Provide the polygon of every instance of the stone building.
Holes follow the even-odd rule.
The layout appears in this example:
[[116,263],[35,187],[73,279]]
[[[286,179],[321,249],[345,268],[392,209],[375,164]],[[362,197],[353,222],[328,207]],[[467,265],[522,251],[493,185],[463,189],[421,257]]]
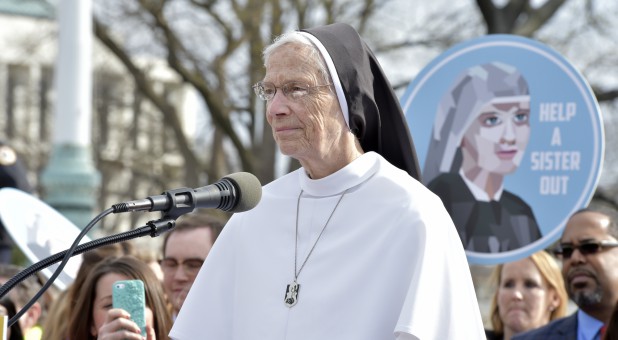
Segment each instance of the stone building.
[[[186,186],[182,181],[184,160],[179,156],[175,142],[160,113],[137,89],[131,77],[119,61],[94,38],[93,54],[92,153],[96,167],[101,175],[101,189],[98,195],[99,212],[118,202],[146,197],[172,188]],[[0,69],[0,139],[8,141],[21,157],[28,170],[28,176],[36,194],[41,194],[41,174],[49,159],[52,138],[53,130],[54,108],[54,68],[58,42],[57,38],[58,28],[54,4],[46,1],[0,0]],[[190,139],[196,135],[196,121],[199,111],[198,98],[190,87],[184,86],[178,76],[169,70],[163,60],[139,59],[140,66],[148,69],[156,89],[170,98],[178,110],[186,134]],[[160,216],[126,215],[112,215],[102,221],[100,232],[104,234],[141,225],[146,221]]]

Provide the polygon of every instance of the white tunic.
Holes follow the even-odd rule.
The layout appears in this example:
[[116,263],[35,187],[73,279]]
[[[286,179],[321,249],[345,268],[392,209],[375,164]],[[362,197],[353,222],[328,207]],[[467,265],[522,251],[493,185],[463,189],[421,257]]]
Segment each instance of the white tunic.
[[[339,171],[323,179],[312,180],[300,169],[266,185],[259,205],[252,210],[234,215],[227,224],[208,256],[177,318],[170,334],[173,339],[302,340],[347,339],[353,340],[404,339],[484,339],[483,325],[464,251],[453,223],[438,197],[403,171],[393,166],[376,153],[370,151]],[[303,192],[300,206],[297,268],[301,266],[342,193],[347,191],[298,277],[299,290],[298,303],[289,309],[284,302],[286,288],[294,279],[296,203],[302,188]]]

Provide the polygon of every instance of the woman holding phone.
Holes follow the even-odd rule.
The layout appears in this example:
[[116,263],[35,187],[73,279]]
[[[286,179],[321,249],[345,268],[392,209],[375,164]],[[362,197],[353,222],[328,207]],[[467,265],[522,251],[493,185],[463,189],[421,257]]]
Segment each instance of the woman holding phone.
[[89,274],[79,292],[69,320],[69,340],[96,339],[143,339],[137,324],[131,320],[128,312],[122,309],[112,307],[112,291],[114,283],[123,280],[142,280],[145,289],[146,321],[147,340],[153,340],[157,338],[166,339],[171,327],[171,319],[169,315],[160,282],[152,270],[143,262],[131,256],[126,256],[102,261],[96,265]]

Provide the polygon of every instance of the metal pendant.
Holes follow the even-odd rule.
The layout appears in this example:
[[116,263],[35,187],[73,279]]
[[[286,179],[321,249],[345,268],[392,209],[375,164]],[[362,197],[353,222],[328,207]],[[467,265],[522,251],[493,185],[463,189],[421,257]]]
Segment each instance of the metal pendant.
[[286,289],[284,301],[286,305],[287,306],[291,308],[292,307],[297,303],[300,286],[295,280],[290,284],[288,284]]

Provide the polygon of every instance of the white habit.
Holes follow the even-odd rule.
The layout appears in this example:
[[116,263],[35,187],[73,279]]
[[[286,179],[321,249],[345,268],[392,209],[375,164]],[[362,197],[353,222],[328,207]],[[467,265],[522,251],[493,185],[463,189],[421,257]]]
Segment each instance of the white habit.
[[[302,168],[264,186],[261,201],[257,207],[247,212],[235,214],[227,224],[208,256],[189,293],[170,334],[173,339],[297,340],[466,339],[484,339],[483,325],[463,247],[452,221],[439,198],[405,172],[393,166],[376,153],[369,151],[341,170],[323,179],[311,180]],[[297,304],[290,308],[283,303],[286,288],[294,279],[296,205],[301,188],[297,268],[301,266],[342,193],[347,191],[298,277],[299,291]]]

